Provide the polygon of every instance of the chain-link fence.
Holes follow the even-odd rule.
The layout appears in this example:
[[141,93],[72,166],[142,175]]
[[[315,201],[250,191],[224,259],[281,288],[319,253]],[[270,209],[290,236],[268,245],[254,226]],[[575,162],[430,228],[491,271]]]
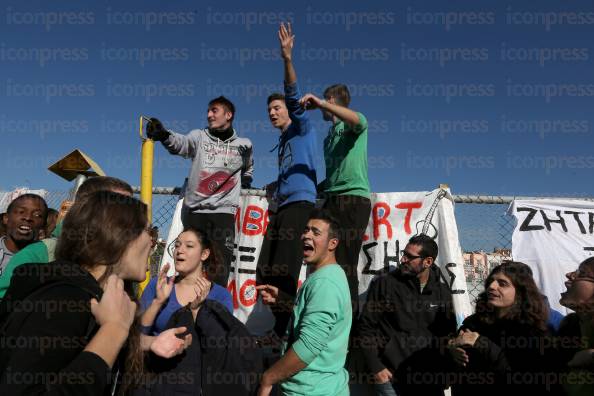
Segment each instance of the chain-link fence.
[[[483,289],[484,280],[492,268],[506,259],[511,258],[511,238],[515,224],[514,218],[507,214],[507,207],[514,197],[496,197],[461,195],[454,195],[456,220],[458,225],[459,237],[465,261],[464,265],[469,295],[472,303]],[[153,189],[153,225],[159,228],[159,239],[166,239],[173,215],[179,196],[179,188],[157,187]],[[49,207],[59,208],[62,201],[68,198],[70,192],[62,191],[50,191],[45,195]],[[151,262],[151,273],[156,274],[165,243],[161,241],[152,257]],[[261,190],[249,190],[242,193],[261,194]]]

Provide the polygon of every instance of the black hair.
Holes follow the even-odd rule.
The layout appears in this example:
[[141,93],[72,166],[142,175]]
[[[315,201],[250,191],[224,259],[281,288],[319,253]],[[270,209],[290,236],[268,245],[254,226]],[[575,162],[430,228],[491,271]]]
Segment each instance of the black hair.
[[275,100],[281,100],[284,104],[285,100],[285,95],[284,95],[281,93],[276,92],[271,94],[270,94],[267,99],[267,105],[270,105],[271,102]]
[[535,327],[544,333],[549,314],[549,309],[545,300],[534,281],[531,268],[526,263],[511,261],[503,261],[501,264],[492,269],[484,284],[484,290],[477,298],[475,310],[478,319],[487,324],[492,324],[498,320],[495,309],[488,304],[488,287],[493,281],[493,277],[500,272],[510,279],[515,290],[515,302],[503,319],[512,321],[519,325],[525,325]]
[[341,241],[340,228],[338,221],[329,211],[322,209],[314,209],[309,216],[309,220],[321,220],[328,224],[329,228],[328,230],[330,238],[335,238]]
[[208,279],[212,281],[222,274],[224,270],[222,254],[216,243],[213,242],[207,235],[205,231],[191,226],[185,226],[182,232],[192,232],[197,238],[203,250],[204,249],[208,249],[210,253],[207,259],[203,263],[203,270],[206,274]]
[[213,105],[218,104],[222,105],[227,111],[228,112],[232,113],[231,121],[234,121],[233,120],[235,116],[235,107],[233,103],[230,100],[223,96],[219,96],[219,97],[212,99],[208,104],[209,108]]
[[420,251],[422,257],[431,257],[434,261],[437,257],[438,253],[438,246],[436,242],[432,238],[427,235],[423,234],[419,234],[414,236],[409,239],[408,244],[413,245],[421,245],[421,253]]

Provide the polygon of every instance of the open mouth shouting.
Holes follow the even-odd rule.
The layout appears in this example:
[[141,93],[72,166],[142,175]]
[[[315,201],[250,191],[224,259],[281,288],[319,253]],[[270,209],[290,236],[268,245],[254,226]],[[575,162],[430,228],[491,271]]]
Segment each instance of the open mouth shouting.
[[17,232],[19,235],[26,236],[32,234],[33,230],[31,226],[24,224],[22,224],[17,227]]
[[303,243],[303,254],[304,258],[307,258],[312,256],[314,252],[314,248],[312,242],[308,240],[304,240]]

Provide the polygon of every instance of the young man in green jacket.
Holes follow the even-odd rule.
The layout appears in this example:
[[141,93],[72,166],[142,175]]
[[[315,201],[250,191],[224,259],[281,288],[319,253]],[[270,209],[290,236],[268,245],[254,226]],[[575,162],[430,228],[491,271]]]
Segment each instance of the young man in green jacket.
[[[342,268],[336,262],[335,252],[339,243],[337,222],[326,210],[315,210],[311,215],[301,239],[303,244],[303,254],[310,273],[297,294],[292,317],[287,330],[287,341],[283,349],[283,356],[262,375],[258,396],[269,396],[274,384],[280,383],[282,394],[286,395],[329,396],[349,394],[349,375],[344,367],[348,348],[348,343],[352,320],[349,288],[346,276]],[[275,304],[278,296],[278,288],[270,285],[262,285],[257,287],[265,304]]]

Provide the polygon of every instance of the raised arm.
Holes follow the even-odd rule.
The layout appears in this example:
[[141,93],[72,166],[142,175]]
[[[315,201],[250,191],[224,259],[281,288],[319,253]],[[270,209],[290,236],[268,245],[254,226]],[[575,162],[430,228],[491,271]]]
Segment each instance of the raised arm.
[[199,132],[193,131],[186,135],[181,134],[167,130],[159,120],[155,118],[151,118],[147,124],[146,131],[147,137],[153,140],[162,142],[164,146],[171,154],[178,155],[187,158],[193,158],[196,154],[199,143]]
[[144,311],[141,316],[141,324],[143,333],[149,335],[151,329],[158,314],[165,303],[168,299],[172,291],[174,284],[174,277],[167,278],[167,273],[169,269],[169,264],[165,264],[161,270],[157,279],[156,283],[149,284],[145,289],[141,297],[141,306]]
[[310,132],[312,129],[307,126],[309,121],[305,110],[300,103],[300,94],[297,82],[297,76],[292,61],[292,51],[294,44],[295,35],[293,34],[290,22],[287,26],[281,24],[278,32],[281,51],[284,63],[284,89],[285,101],[290,118],[298,127],[298,129],[301,134]]
[[297,79],[296,73],[292,63],[292,50],[294,43],[294,39],[295,37],[292,32],[292,28],[289,22],[286,27],[284,23],[281,23],[278,34],[281,47],[281,53],[284,63],[284,80],[286,84],[292,84],[296,83]]
[[330,113],[344,122],[356,128],[361,126],[362,121],[358,113],[346,107],[335,104],[331,98],[330,101],[323,100],[310,93],[308,93],[301,98],[300,103],[302,107],[308,110],[320,109],[321,111],[325,111]]

